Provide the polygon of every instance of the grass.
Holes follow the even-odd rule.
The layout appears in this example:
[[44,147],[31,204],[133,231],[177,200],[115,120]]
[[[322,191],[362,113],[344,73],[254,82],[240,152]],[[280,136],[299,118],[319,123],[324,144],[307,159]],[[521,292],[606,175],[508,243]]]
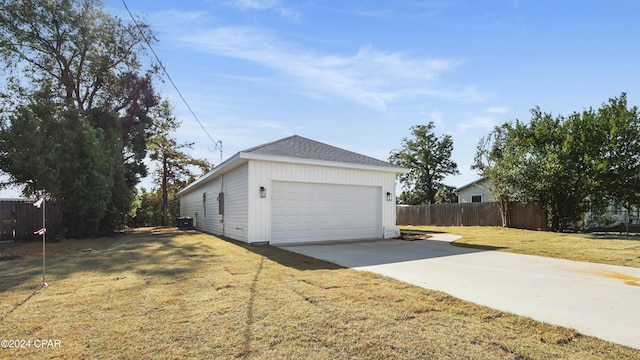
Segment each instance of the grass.
[[107,249],[54,256],[48,259],[48,288],[39,290],[41,271],[39,259],[7,260],[0,269],[0,333],[4,339],[41,339],[60,340],[61,347],[53,349],[0,349],[0,358],[88,358],[103,359],[152,358],[180,359],[187,358],[242,358],[261,359],[284,358],[339,359],[395,358],[404,359],[428,358],[539,359],[553,358],[574,359],[638,359],[640,351],[581,335],[575,331],[504,313],[378,275],[348,269],[269,246],[251,246],[191,231],[150,229],[123,236]]
[[493,227],[469,226],[447,226],[443,227],[429,226],[401,226],[401,230],[420,230],[434,232],[444,232],[462,236],[462,238],[454,242],[453,245],[517,253],[580,261],[634,267],[640,267],[640,235],[608,234],[594,234],[560,233]]
[[[110,237],[108,238],[84,239],[80,240],[76,239],[66,239],[59,242],[46,242],[46,256],[70,255],[106,249],[119,239],[119,237]],[[17,255],[24,258],[42,258],[42,240],[35,241],[28,241],[21,244],[19,242],[20,247],[9,247],[4,249],[0,249],[0,254],[13,255]]]

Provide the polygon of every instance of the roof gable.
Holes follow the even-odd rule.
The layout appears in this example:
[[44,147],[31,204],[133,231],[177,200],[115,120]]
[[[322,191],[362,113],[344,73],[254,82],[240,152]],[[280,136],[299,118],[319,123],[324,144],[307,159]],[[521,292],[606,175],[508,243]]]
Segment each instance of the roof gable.
[[486,188],[489,184],[488,185],[489,180],[486,176],[478,179],[472,182],[462,186],[456,189],[455,190],[456,193],[460,192],[472,187],[482,187]]
[[405,173],[409,171],[400,166],[346,150],[296,135],[254,147],[237,153],[177,193],[178,197],[189,192],[212,179],[233,169],[252,159],[272,161],[282,161],[296,163],[308,163],[318,165],[372,170],[398,173]]
[[257,146],[243,151],[245,153],[268,155],[327,161],[338,162],[372,166],[393,167],[402,168],[396,165],[380,160],[356,153],[303,137],[297,135],[293,135],[273,142]]

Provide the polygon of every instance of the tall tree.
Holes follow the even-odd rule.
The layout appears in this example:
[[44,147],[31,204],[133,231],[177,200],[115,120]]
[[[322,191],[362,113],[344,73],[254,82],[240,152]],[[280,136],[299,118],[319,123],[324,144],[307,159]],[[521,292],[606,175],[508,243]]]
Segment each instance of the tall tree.
[[500,126],[497,126],[487,135],[482,138],[477,146],[472,169],[476,170],[480,176],[488,178],[488,188],[496,202],[500,212],[503,227],[510,227],[510,203],[513,197],[515,197],[513,183],[516,182],[514,167],[514,162],[518,157],[518,148],[514,142],[511,124],[506,123]]
[[626,94],[622,93],[619,98],[611,98],[608,103],[603,104],[598,111],[598,115],[606,130],[607,142],[601,152],[602,158],[598,181],[601,186],[601,193],[607,199],[613,200],[628,210],[633,208],[640,209],[640,114],[637,107],[628,107]]
[[400,180],[403,185],[405,194],[401,194],[401,199],[411,204],[435,203],[435,196],[439,188],[443,185],[442,180],[448,175],[458,174],[457,165],[451,158],[453,147],[453,142],[450,135],[436,136],[433,131],[435,127],[432,121],[425,125],[417,125],[410,128],[413,138],[403,138],[401,148],[391,151],[389,159],[391,163],[408,168],[409,172],[400,176]]
[[9,183],[21,186],[26,196],[45,188],[61,206],[68,236],[89,236],[109,231],[125,222],[135,185],[147,170],[143,162],[146,155],[146,141],[153,123],[147,113],[158,103],[150,80],[155,68],[143,71],[138,58],[144,52],[143,41],[153,41],[153,35],[147,26],[123,25],[119,19],[104,12],[99,0],[0,0],[0,52],[4,74],[1,85],[2,113],[0,129],[0,169],[10,177]]
[[162,102],[156,110],[155,114],[157,123],[156,128],[157,132],[150,140],[149,148],[151,160],[157,161],[159,165],[154,175],[154,179],[160,186],[162,197],[162,226],[167,226],[169,223],[169,211],[170,201],[174,200],[174,195],[191,181],[195,179],[194,167],[199,168],[202,173],[208,172],[213,166],[205,160],[196,159],[182,150],[192,148],[193,143],[179,143],[170,134],[179,127],[179,123],[172,114],[172,110],[168,102]]
[[532,118],[528,123],[517,121],[514,125],[506,124],[496,128],[479,143],[473,168],[489,178],[491,190],[498,202],[503,214],[503,225],[508,226],[508,208],[510,200],[539,203],[546,210],[551,230],[562,231],[575,227],[581,222],[584,213],[595,206],[602,206],[605,193],[599,178],[603,170],[602,162],[607,136],[606,126],[591,108],[580,113],[575,112],[567,117],[544,113],[537,107],[531,110]]
[[543,112],[537,107],[531,110],[532,117],[528,123],[518,121],[514,124],[505,124],[496,128],[479,143],[473,168],[489,179],[496,199],[510,199],[527,202],[532,201],[541,204],[546,210],[550,228],[555,231],[562,231],[579,226],[586,211],[598,211],[609,205],[612,200],[629,209],[640,206],[640,118],[638,109],[627,105],[626,94],[622,93],[620,97],[611,99],[597,110],[591,108],[573,113],[566,117]]
[[522,199],[534,201],[544,206],[548,213],[551,229],[555,231],[563,231],[574,227],[582,220],[583,214],[591,208],[599,199],[593,196],[599,185],[596,179],[598,168],[598,160],[601,156],[601,151],[606,140],[601,122],[592,109],[585,110],[581,113],[574,112],[567,117],[559,116],[554,117],[548,113],[543,113],[538,107],[532,110],[532,118],[528,124],[517,123],[514,132],[522,150],[514,164],[514,170],[518,175],[514,187],[521,191]]

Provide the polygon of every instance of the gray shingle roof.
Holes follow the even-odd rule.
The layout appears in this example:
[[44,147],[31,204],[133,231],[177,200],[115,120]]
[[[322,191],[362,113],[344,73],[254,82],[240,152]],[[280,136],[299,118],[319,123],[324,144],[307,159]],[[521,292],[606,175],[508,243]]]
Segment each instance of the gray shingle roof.
[[248,149],[242,152],[249,153],[300,158],[307,159],[330,161],[364,165],[390,167],[400,167],[387,162],[349,151],[323,143],[296,135],[295,135]]
[[481,186],[481,183],[489,179],[487,178],[489,177],[484,176],[472,182],[455,189],[455,192],[459,192],[473,186]]

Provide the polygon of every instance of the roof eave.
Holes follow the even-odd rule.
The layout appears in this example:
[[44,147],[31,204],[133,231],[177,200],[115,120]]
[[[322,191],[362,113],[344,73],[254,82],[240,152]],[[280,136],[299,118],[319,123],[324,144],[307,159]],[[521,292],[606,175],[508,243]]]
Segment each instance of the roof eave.
[[246,152],[239,152],[240,159],[277,162],[295,164],[320,166],[355,169],[364,170],[389,172],[397,174],[409,173],[409,170],[401,167],[397,167],[390,164],[389,166],[383,166],[362,164],[342,162],[293,157],[286,156],[261,154]]
[[239,153],[236,153],[235,155],[228,159],[223,162],[212,170],[206,174],[197,179],[193,182],[183,189],[176,193],[176,196],[180,196],[198,187],[202,184],[206,183],[210,178],[214,178],[218,175],[221,175],[235,168],[245,162],[240,159]]
[[473,186],[481,186],[480,183],[488,179],[487,175],[472,182],[462,186],[454,190],[454,193],[457,193]]
[[180,196],[193,190],[206,183],[207,181],[225,173],[250,160],[277,162],[294,164],[307,165],[323,166],[327,167],[344,168],[373,171],[379,171],[400,174],[409,173],[408,169],[391,165],[387,166],[370,165],[362,164],[301,158],[275,155],[260,154],[243,151],[236,154],[222,163],[206,174],[196,180],[180,191],[175,195]]

